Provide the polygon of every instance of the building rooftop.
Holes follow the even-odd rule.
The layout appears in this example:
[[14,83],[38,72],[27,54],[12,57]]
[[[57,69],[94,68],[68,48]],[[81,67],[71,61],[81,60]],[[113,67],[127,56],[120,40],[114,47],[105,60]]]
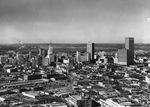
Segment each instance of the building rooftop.
[[29,91],[25,93],[31,95],[33,96],[35,96],[39,95],[40,92],[38,91]]
[[0,84],[0,87],[3,86],[7,87],[12,86],[26,85],[29,84],[39,83],[48,82],[50,80],[46,79],[37,79],[39,80],[35,80],[25,81],[19,81],[10,83],[6,83]]
[[64,103],[53,102],[52,104],[51,102],[52,107],[63,107],[68,106]]
[[81,100],[82,98],[82,96],[80,95],[72,95],[73,98],[77,100]]

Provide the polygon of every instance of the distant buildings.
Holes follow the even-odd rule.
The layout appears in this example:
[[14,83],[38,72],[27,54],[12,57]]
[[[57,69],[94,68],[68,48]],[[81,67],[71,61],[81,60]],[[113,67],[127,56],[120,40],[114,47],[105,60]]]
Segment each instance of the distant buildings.
[[127,64],[128,56],[128,50],[124,49],[119,49],[117,54],[118,60],[118,64],[125,65],[129,65]]
[[52,63],[56,62],[56,55],[54,54],[52,45],[50,45],[47,51],[47,56],[44,58],[43,58],[42,62],[44,66],[50,65]]
[[39,51],[39,55],[43,57],[43,58],[46,57],[47,53],[47,50],[46,50],[42,48],[40,48]]
[[25,63],[24,57],[23,54],[21,54],[17,53],[16,57],[17,59],[17,63],[20,65]]
[[90,53],[85,53],[81,55],[81,62],[85,62],[88,61],[89,62],[91,58],[90,57]]
[[50,45],[48,51],[48,55],[54,54],[53,53],[53,49],[52,45]]
[[2,56],[1,54],[0,59],[0,64],[5,64],[7,60],[8,57],[6,56]]
[[37,60],[37,64],[38,68],[40,66],[42,66],[42,59],[43,57],[42,56],[38,56],[36,59]]
[[87,62],[91,61],[90,53],[85,52],[87,53],[82,53],[77,51],[76,54],[76,62],[85,62],[89,61]]
[[81,61],[81,52],[77,51],[76,54],[76,61],[79,62]]
[[95,48],[95,44],[90,42],[88,42],[87,45],[87,52],[90,53],[91,59],[90,57],[91,61],[94,61],[94,53],[95,49],[93,48]]
[[119,49],[117,53],[118,60],[118,64],[125,65],[133,65],[134,63],[134,38],[130,37],[126,37],[125,40],[125,49]]
[[25,75],[27,74],[23,75],[23,79],[26,81],[29,80],[33,80],[42,79],[42,75],[40,74],[27,75]]
[[128,56],[127,65],[131,65],[134,64],[134,38],[130,37],[126,37],[128,38],[125,38],[125,47],[128,51]]
[[[32,49],[29,53],[25,52],[18,52],[11,55],[7,54],[5,58],[4,55],[0,55],[0,61],[2,64],[0,67],[1,74],[0,79],[1,82],[0,87],[0,106],[9,106],[9,105],[17,107],[18,106],[24,107],[29,106],[36,107],[34,106],[43,107],[150,107],[150,93],[149,89],[150,83],[150,67],[147,66],[147,63],[150,63],[150,58],[142,58],[141,62],[131,66],[120,66],[123,65],[128,65],[133,64],[134,48],[134,38],[125,38],[125,49],[119,49],[118,53],[110,52],[104,52],[104,51],[94,54],[94,45],[88,43],[87,50],[89,52],[84,52],[80,49],[75,53],[76,50],[71,48],[67,49],[71,52],[66,53],[62,53],[56,50],[54,54],[53,49],[51,45],[46,49],[40,49],[38,52],[38,47]],[[90,63],[92,60],[91,53],[95,56],[93,60],[97,62]],[[113,63],[117,61],[122,65],[115,64]],[[114,55],[117,60],[114,60]],[[85,50],[85,46],[83,49]]]
[[79,62],[77,63],[82,62],[88,62],[86,61],[91,62],[89,61],[93,62],[94,62],[94,50],[95,52],[94,47],[95,47],[94,43],[88,42],[87,45],[87,51],[84,53],[82,53],[78,51],[76,53],[76,62]]

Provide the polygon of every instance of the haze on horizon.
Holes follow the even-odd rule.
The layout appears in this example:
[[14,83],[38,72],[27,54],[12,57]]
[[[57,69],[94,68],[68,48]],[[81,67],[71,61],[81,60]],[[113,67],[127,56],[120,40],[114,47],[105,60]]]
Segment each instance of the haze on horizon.
[[150,0],[0,0],[0,43],[18,43],[18,41],[22,41],[24,43],[47,43],[51,41],[55,43],[85,43],[89,40],[98,43],[124,43],[124,38],[130,36],[135,38],[135,42],[140,43],[150,43]]

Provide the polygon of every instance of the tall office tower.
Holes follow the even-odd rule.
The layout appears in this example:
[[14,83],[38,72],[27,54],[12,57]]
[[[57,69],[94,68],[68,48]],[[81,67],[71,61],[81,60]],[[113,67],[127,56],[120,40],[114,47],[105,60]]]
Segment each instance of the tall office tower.
[[125,47],[127,50],[131,50],[134,51],[134,38],[132,37],[126,37],[125,40]]
[[[45,58],[49,59],[48,60],[48,64],[55,63],[56,61],[56,55],[54,54],[52,44],[51,45],[50,43],[49,48],[47,52],[47,56]],[[46,59],[45,61],[47,61]]]
[[20,65],[25,63],[24,56],[21,54],[17,53],[16,57],[17,59],[17,63]]
[[44,58],[45,58],[47,54],[47,50],[46,50],[42,48],[40,48],[39,51],[39,55],[43,57]]
[[126,49],[119,49],[117,53],[118,60],[117,63],[121,65],[128,65],[127,61],[128,57],[128,50]]
[[89,59],[92,61],[94,61],[94,53],[95,49],[93,48],[95,48],[95,44],[90,42],[88,42],[87,45],[87,52],[90,53],[91,58]]
[[38,56],[37,58],[36,56],[36,62],[38,67],[42,66],[42,61],[43,57],[42,56]]
[[81,61],[81,53],[77,51],[76,54],[76,61],[79,62]]
[[48,51],[48,55],[53,54],[53,49],[52,45],[50,45]]
[[132,37],[126,37],[125,40],[125,49],[128,51],[127,54],[128,52],[127,57],[127,65],[131,65],[134,64],[134,38]]
[[122,65],[133,65],[134,63],[134,38],[128,37],[126,37],[125,40],[125,49],[122,49],[118,50],[117,56],[118,58],[118,63]]

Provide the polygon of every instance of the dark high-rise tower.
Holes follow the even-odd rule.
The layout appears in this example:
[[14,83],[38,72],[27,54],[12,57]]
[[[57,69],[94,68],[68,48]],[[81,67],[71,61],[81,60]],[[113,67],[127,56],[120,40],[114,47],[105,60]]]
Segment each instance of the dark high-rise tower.
[[44,58],[45,58],[47,54],[47,50],[43,48],[40,48],[39,51],[39,55],[43,57]]
[[90,42],[88,42],[87,45],[87,52],[90,53],[91,59],[91,61],[94,61],[94,53],[95,49],[93,48],[95,48],[95,44]]
[[126,37],[125,40],[125,47],[127,50],[134,51],[134,38],[132,37]]
[[126,37],[125,40],[125,49],[129,50],[128,51],[127,60],[128,65],[132,65],[134,62],[134,38],[132,37]]
[[134,38],[130,37],[126,37],[125,40],[125,49],[119,49],[118,52],[118,63],[124,65],[133,65],[134,63]]

